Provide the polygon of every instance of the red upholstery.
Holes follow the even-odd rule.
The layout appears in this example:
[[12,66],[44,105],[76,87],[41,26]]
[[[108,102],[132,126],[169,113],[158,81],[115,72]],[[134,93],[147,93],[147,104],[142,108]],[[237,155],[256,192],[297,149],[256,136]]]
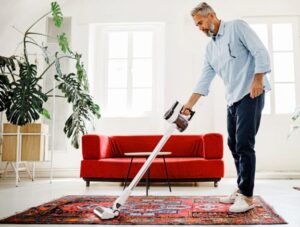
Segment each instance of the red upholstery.
[[204,142],[204,157],[207,159],[222,159],[223,155],[223,138],[221,134],[214,133],[210,133],[203,136]]
[[[124,153],[129,152],[135,152],[152,151],[163,136],[110,136],[110,142],[113,149],[110,157],[124,157]],[[202,136],[188,136],[174,135],[167,141],[165,145],[162,149],[162,151],[172,151],[171,157],[203,157],[202,151],[203,147],[202,140],[203,142]]]
[[[80,176],[85,179],[123,181],[126,177],[130,161],[129,157],[123,155],[127,152],[139,152],[152,151],[162,136],[158,135],[130,136],[113,136],[93,135],[89,134],[82,137],[82,147],[83,159],[81,162],[81,167]],[[192,179],[198,180],[208,178],[221,179],[224,175],[223,148],[223,139],[222,135],[215,133],[201,135],[173,135],[167,142],[161,151],[171,151],[172,155],[166,157],[169,179],[179,180]],[[166,179],[166,174],[162,157],[157,157],[151,165],[150,174],[151,179]],[[133,178],[141,167],[145,161],[145,158],[134,158],[129,178]]]
[[111,148],[109,144],[109,137],[89,134],[90,135],[85,135],[82,140],[83,154],[83,159],[92,159],[90,160],[104,158],[110,157],[111,152]]

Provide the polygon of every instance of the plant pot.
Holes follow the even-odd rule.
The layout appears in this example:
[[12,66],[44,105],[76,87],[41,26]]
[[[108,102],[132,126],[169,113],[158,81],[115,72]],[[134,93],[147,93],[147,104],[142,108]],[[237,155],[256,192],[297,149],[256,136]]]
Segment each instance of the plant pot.
[[[38,123],[33,123],[31,124],[27,124],[23,126],[20,126],[21,140],[21,154],[20,161],[43,161],[46,154],[48,150],[48,126],[44,124]],[[16,161],[17,141],[17,135],[3,135],[2,154],[2,161]],[[9,123],[3,123],[3,133],[18,133],[18,125],[13,125]],[[37,133],[37,135],[27,135],[21,133]],[[41,134],[47,134],[45,136]]]

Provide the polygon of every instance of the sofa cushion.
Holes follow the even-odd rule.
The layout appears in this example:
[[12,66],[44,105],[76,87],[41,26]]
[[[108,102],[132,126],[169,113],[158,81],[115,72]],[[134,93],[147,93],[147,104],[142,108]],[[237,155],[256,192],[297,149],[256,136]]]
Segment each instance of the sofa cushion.
[[[223,161],[219,159],[211,160],[207,160],[203,158],[174,158],[166,158],[166,162],[168,170],[168,174],[170,179],[189,179],[212,178],[220,178],[224,176],[224,165]],[[84,178],[120,179],[121,180],[125,180],[128,171],[130,160],[130,158],[106,158],[108,159],[94,160],[83,160],[80,165],[82,166],[80,176]],[[150,174],[151,179],[166,179],[166,177],[163,160],[162,158],[156,158],[151,165]],[[145,161],[145,158],[134,158],[130,173],[129,178],[134,178],[137,173]]]
[[203,154],[206,159],[222,159],[223,157],[223,138],[221,134],[215,133],[208,133],[203,136],[204,146],[204,150]]
[[[162,136],[155,135],[151,136],[147,135],[148,136],[113,136],[109,137],[110,139],[110,144],[112,149],[111,154],[112,152],[112,157],[124,157],[124,153],[131,152],[151,152],[155,147],[158,143]],[[181,135],[172,135],[166,143],[162,149],[162,151],[168,151],[172,152],[171,157],[203,157],[203,140],[202,136],[196,135],[191,135],[187,136]]]
[[109,138],[108,136],[92,134],[87,134],[82,136],[82,154],[84,159],[94,159],[105,158],[110,157],[111,149],[111,147],[109,145]]

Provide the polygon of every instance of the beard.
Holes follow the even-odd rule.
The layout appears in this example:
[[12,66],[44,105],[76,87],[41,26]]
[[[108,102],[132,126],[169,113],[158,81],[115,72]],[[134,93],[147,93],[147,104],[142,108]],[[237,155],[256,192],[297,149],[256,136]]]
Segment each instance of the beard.
[[209,29],[206,30],[205,33],[208,37],[210,37],[214,36],[214,31],[215,27],[213,23],[211,22],[209,26]]

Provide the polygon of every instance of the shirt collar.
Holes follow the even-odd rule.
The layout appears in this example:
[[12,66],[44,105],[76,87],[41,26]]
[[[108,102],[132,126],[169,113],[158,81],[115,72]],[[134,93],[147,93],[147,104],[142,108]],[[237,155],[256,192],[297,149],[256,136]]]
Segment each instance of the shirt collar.
[[215,41],[218,36],[222,36],[224,33],[225,24],[221,19],[220,24],[218,31],[216,35],[211,38]]

